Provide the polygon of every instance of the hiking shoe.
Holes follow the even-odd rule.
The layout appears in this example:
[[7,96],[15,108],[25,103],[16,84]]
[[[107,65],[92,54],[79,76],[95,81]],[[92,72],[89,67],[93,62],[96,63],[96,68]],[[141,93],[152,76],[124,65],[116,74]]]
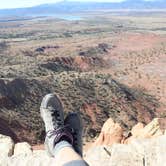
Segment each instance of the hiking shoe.
[[81,156],[82,156],[82,137],[83,127],[81,118],[79,114],[75,113],[69,113],[66,118],[65,121],[65,125],[69,127],[72,133],[73,137],[73,146],[76,152]]
[[49,94],[47,95],[43,98],[40,108],[40,110],[41,116],[45,124],[45,129],[46,133],[51,130],[54,130],[64,126],[64,121],[63,108],[61,102],[57,96],[53,94]]
[[57,96],[53,94],[48,94],[43,98],[40,109],[41,116],[45,124],[46,137],[45,140],[45,146],[47,151],[50,156],[54,156],[55,148],[56,144],[60,142],[61,141],[65,140],[72,144],[73,144],[73,137],[66,126],[64,126],[64,121],[63,108],[61,102]]

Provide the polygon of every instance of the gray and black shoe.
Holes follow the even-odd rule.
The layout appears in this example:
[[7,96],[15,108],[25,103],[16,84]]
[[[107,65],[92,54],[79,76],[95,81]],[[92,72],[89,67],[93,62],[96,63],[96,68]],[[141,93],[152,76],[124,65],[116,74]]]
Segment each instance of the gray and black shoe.
[[66,118],[65,121],[65,125],[69,127],[72,133],[73,137],[73,146],[76,152],[81,156],[82,156],[82,139],[83,127],[81,118],[79,114],[77,113],[69,113]]
[[54,154],[55,149],[55,145],[63,139],[63,140],[67,140],[69,143],[73,144],[73,137],[71,133],[70,133],[68,129],[64,124],[64,119],[63,108],[61,102],[58,97],[54,94],[48,94],[43,98],[40,109],[41,116],[45,124],[45,129],[46,133],[45,144],[46,149],[50,156],[53,156]]

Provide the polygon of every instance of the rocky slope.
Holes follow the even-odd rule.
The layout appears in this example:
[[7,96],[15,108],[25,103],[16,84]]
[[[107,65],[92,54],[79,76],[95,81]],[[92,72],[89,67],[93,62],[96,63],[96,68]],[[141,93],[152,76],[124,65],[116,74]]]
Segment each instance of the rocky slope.
[[[38,21],[33,21],[33,27],[28,21],[23,23],[26,24],[18,29],[20,22],[10,23],[2,23],[0,30],[1,37],[9,40],[0,41],[0,133],[11,136],[15,142],[22,141],[27,141],[32,144],[41,143],[44,137],[44,133],[43,124],[40,117],[39,112],[40,103],[44,95],[51,92],[55,92],[61,97],[66,113],[70,111],[78,111],[82,116],[85,128],[84,135],[88,141],[95,137],[100,133],[101,127],[107,118],[112,117],[113,121],[118,122],[121,128],[130,130],[138,121],[147,124],[155,117],[165,117],[165,105],[161,110],[159,96],[165,97],[165,82],[156,82],[156,77],[149,79],[154,72],[158,71],[156,75],[165,79],[164,74],[164,64],[159,63],[153,64],[159,60],[164,62],[165,52],[165,38],[159,35],[136,33],[126,31],[130,25],[126,25],[118,19],[116,21],[108,18],[94,20],[67,23],[63,21],[43,20],[40,21],[40,27],[38,27]],[[141,76],[138,70],[140,66],[143,70],[145,77]],[[149,93],[148,88],[156,91],[158,93]],[[149,65],[150,69],[142,68],[144,64]],[[147,89],[143,86],[146,81]],[[149,70],[149,74],[145,75],[147,70]],[[10,27],[4,29],[3,26]],[[100,37],[101,32],[104,37]],[[24,37],[25,41],[19,41],[23,39]],[[153,97],[147,94],[155,95]],[[155,86],[151,86],[153,82]],[[123,85],[128,85],[130,88]]]
[[131,131],[127,132],[121,128],[119,124],[114,122],[110,117],[104,124],[102,128],[101,132],[99,136],[96,140],[94,144],[94,146],[101,145],[108,145],[110,146],[114,144],[115,143],[128,144],[132,142],[133,140],[137,139],[154,138],[160,136],[162,136],[166,130],[166,127],[165,118],[156,118],[148,124],[145,127],[144,124],[139,122],[139,123],[132,127]]
[[64,105],[65,113],[72,111],[80,112],[84,123],[85,129],[84,133],[87,139],[89,138],[93,138],[101,131],[101,127],[108,117],[111,117],[120,124],[123,129],[129,129],[139,121],[145,124],[155,117],[158,116],[155,110],[158,106],[157,101],[152,97],[134,89],[130,89],[112,79],[111,75],[107,74],[97,74],[92,72],[86,73],[66,72],[55,75],[50,75],[46,77],[42,77],[33,79],[0,79],[0,116],[2,120],[0,123],[0,133],[11,136],[16,141],[27,141],[31,143],[35,143],[39,142],[43,139],[44,131],[43,125],[40,117],[39,110],[41,100],[44,95],[51,92],[56,92],[60,97]]
[[[141,131],[133,127],[132,131],[133,135],[137,131],[140,136],[131,140],[129,144],[120,144],[114,136],[119,134],[117,128],[118,124],[109,119],[103,127],[102,131],[105,135],[105,139],[112,139],[112,142],[105,142],[101,144],[96,145],[90,149],[84,155],[85,160],[92,166],[102,166],[100,165],[107,166],[143,166],[165,166],[166,150],[166,132],[164,136],[164,129],[166,126],[160,125],[161,119],[155,119],[150,123],[146,126]],[[0,166],[17,166],[22,165],[20,166],[37,165],[41,166],[50,165],[56,165],[56,161],[48,156],[45,150],[32,150],[32,148],[29,144],[25,142],[14,144],[13,140],[9,136],[0,135]],[[147,138],[145,137],[151,135],[151,138]],[[146,136],[144,135],[146,131]]]

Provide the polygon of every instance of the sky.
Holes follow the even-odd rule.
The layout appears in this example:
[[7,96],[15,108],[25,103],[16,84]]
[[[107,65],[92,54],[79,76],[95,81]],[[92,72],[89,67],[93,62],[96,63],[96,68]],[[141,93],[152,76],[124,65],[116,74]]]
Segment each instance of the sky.
[[[62,1],[60,0],[0,0],[0,9],[11,8],[27,7],[29,7],[41,4],[51,3],[55,3],[59,1]],[[92,0],[90,1],[104,2],[120,2],[125,0]],[[69,0],[72,1],[88,1],[90,0]]]

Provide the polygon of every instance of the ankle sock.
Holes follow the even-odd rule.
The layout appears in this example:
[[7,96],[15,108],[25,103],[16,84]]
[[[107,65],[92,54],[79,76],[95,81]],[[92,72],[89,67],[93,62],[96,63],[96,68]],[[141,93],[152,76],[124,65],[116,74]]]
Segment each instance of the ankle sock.
[[73,149],[72,145],[67,141],[64,140],[59,142],[55,145],[53,155],[56,156],[58,152],[62,149],[66,147],[69,147]]

